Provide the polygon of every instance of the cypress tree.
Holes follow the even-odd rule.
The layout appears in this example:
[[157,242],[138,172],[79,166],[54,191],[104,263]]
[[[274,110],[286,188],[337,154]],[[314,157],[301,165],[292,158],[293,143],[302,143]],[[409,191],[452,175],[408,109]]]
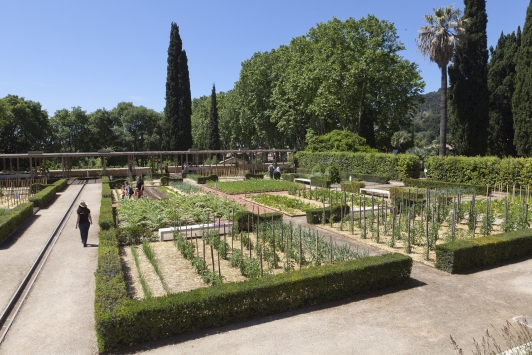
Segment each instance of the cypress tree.
[[518,155],[523,156],[532,156],[532,0],[527,9],[526,21],[523,29],[522,36],[518,31],[517,40],[520,44],[517,55],[515,91],[512,100],[515,133],[514,140]]
[[505,36],[502,32],[498,41],[496,49],[490,48],[491,53],[488,76],[488,87],[490,94],[490,121],[488,131],[488,154],[502,157],[507,156],[516,156],[516,150],[513,143],[514,137],[514,133],[512,109],[512,98],[515,88],[515,70],[518,47],[516,34],[514,33]]
[[488,66],[488,56],[486,26],[487,26],[486,0],[465,0],[464,17],[467,21],[465,39],[455,50],[453,65],[449,67],[451,116],[450,117],[450,129],[455,149],[460,155],[482,155],[486,153],[488,125],[489,121],[489,94],[487,82]]
[[164,121],[162,124],[162,148],[166,150],[188,150],[192,145],[191,122],[191,104],[190,85],[186,53],[182,49],[182,41],[179,32],[179,27],[173,21],[171,25],[170,42],[168,50],[166,92],[166,105],[164,111]]
[[210,114],[209,119],[209,150],[220,150],[220,140],[218,123],[219,121],[217,106],[215,85],[213,84],[212,92],[211,97]]

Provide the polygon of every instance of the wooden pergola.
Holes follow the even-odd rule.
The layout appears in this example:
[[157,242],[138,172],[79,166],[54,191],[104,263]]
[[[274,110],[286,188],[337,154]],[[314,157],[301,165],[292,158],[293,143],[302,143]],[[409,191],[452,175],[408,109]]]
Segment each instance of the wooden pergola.
[[253,160],[257,157],[265,158],[262,162],[275,161],[282,166],[288,164],[288,156],[295,151],[291,149],[249,149],[227,150],[202,150],[190,149],[186,151],[150,151],[128,152],[113,152],[106,150],[100,150],[96,152],[54,153],[46,153],[39,151],[31,151],[26,153],[4,154],[0,154],[0,160],[2,163],[2,173],[17,174],[24,173],[20,169],[20,160],[29,160],[29,173],[31,174],[40,167],[42,168],[44,160],[50,158],[61,159],[61,165],[62,175],[69,178],[72,167],[71,158],[97,157],[101,157],[104,173],[105,175],[106,167],[106,160],[110,157],[120,156],[122,157],[127,156],[128,163],[135,169],[135,158],[139,156],[150,156],[156,158],[158,164],[162,167],[163,157],[172,156],[176,171],[182,162],[189,162],[193,166],[198,166],[211,156],[224,157],[217,166],[228,166],[232,165],[231,161],[243,160],[247,164],[253,164]]

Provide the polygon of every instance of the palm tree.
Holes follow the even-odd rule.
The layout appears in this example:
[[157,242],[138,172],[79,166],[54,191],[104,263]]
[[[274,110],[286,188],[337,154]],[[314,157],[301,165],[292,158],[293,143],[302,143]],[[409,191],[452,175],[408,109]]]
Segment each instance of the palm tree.
[[446,149],[447,109],[447,67],[453,56],[455,47],[464,31],[465,19],[461,19],[461,9],[455,9],[451,6],[434,9],[434,14],[425,15],[424,20],[429,24],[420,28],[418,36],[416,37],[417,49],[425,58],[429,58],[431,62],[435,62],[441,70],[441,110],[439,155],[444,157]]

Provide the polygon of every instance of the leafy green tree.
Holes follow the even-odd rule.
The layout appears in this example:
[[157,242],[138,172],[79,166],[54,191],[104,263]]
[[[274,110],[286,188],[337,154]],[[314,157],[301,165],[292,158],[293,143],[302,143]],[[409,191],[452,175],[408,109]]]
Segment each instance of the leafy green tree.
[[50,137],[52,133],[50,129],[47,110],[43,110],[40,103],[32,101],[13,95],[8,95],[0,100],[0,152],[7,154],[12,153],[23,153],[29,151],[40,150],[44,150],[50,145],[51,141]]
[[513,33],[505,36],[502,32],[497,44],[496,49],[490,48],[490,60],[488,76],[488,86],[490,94],[490,119],[488,131],[488,142],[487,151],[489,155],[496,155],[501,157],[510,156],[515,156],[517,152],[513,143],[514,137],[512,106],[512,97],[515,90],[515,77],[516,73],[515,69],[518,49],[517,37],[514,31]]
[[479,155],[484,155],[486,151],[488,135],[489,113],[488,66],[488,55],[486,27],[487,23],[486,0],[465,0],[464,17],[467,21],[463,42],[455,51],[452,64],[449,68],[451,113],[450,126],[454,147],[457,153],[470,156]]
[[334,130],[326,134],[310,138],[307,143],[305,150],[312,152],[326,152],[330,151],[337,152],[376,152],[377,150],[372,148],[366,144],[366,139],[350,131],[344,130]]
[[89,121],[87,112],[81,109],[81,107],[73,107],[72,110],[65,109],[57,110],[54,115],[50,120],[50,124],[51,128],[54,133],[54,146],[55,150],[63,152],[84,152],[91,151],[91,135],[89,127]]
[[209,124],[210,102],[210,97],[206,96],[200,96],[202,97],[192,99],[192,113],[191,117],[192,129],[192,134],[194,145],[192,147],[202,149],[208,149],[209,139]]
[[527,9],[526,19],[517,56],[515,91],[512,100],[512,105],[515,133],[514,142],[519,156],[532,156],[532,0]]
[[168,150],[188,150],[192,145],[191,118],[191,100],[188,64],[186,53],[182,48],[182,43],[178,27],[173,21],[171,25],[170,42],[168,50],[166,92],[166,105],[164,111],[165,118],[162,124],[163,131],[162,144],[163,149]]
[[119,125],[120,122],[115,119],[117,117],[110,114],[112,113],[104,108],[102,109],[98,109],[88,115],[88,121],[91,140],[90,138],[91,151],[95,151],[102,149],[112,148],[114,149],[119,148],[117,138],[113,131],[115,127]]
[[434,14],[425,15],[424,19],[429,24],[420,28],[419,33],[416,39],[418,51],[432,62],[436,63],[441,71],[440,106],[441,104],[439,156],[444,156],[446,151],[447,129],[447,67],[453,56],[456,44],[460,37],[460,33],[464,30],[460,9],[455,9],[451,6],[434,9]]
[[135,106],[131,103],[123,102],[118,104],[116,108],[111,111],[111,115],[120,122],[114,129],[113,132],[117,138],[120,147],[125,151],[140,151],[159,150],[161,138],[162,129],[159,123],[162,119],[162,114],[142,106]]
[[209,150],[220,150],[220,138],[218,126],[219,122],[218,109],[217,110],[216,91],[215,86],[213,83],[210,106],[209,125]]
[[405,151],[413,146],[413,144],[412,135],[408,132],[403,130],[394,133],[391,139],[391,145],[395,148],[401,152],[405,152]]

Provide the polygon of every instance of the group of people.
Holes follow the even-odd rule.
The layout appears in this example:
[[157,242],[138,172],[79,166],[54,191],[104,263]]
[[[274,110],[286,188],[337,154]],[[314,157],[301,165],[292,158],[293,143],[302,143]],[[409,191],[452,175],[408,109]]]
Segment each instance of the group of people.
[[270,177],[270,179],[273,179],[280,180],[281,175],[280,166],[274,167],[273,163],[268,166],[268,170]]
[[133,194],[138,199],[142,197],[143,196],[144,188],[144,182],[141,175],[139,175],[137,179],[136,186],[135,190],[126,180],[124,183],[121,190],[121,198],[124,199],[129,199]]

